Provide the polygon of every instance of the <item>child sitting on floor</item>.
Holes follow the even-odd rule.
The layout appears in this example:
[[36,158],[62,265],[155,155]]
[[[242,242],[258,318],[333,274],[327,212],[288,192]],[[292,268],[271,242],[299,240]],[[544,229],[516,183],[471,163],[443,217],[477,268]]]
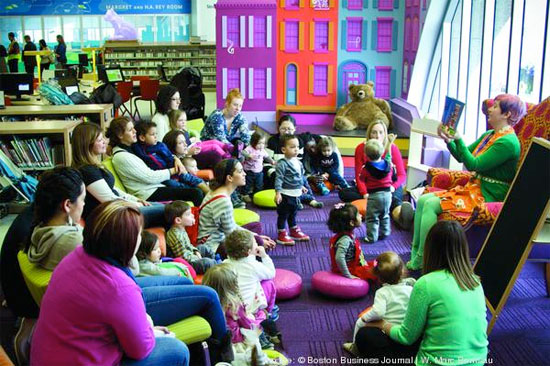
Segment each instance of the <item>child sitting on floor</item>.
[[141,234],[141,240],[139,248],[136,254],[139,261],[139,276],[183,276],[193,280],[191,275],[187,267],[181,263],[173,262],[167,262],[163,263],[161,260],[161,251],[157,235],[144,230]]
[[330,250],[331,268],[332,272],[340,274],[348,278],[360,278],[364,280],[373,279],[377,278],[372,272],[374,263],[365,261],[359,242],[355,237],[354,232],[355,228],[360,227],[362,218],[356,207],[348,203],[337,203],[330,212],[327,224],[328,228],[336,234],[330,240]]
[[381,254],[377,257],[375,266],[373,271],[382,285],[375,293],[374,302],[373,306],[369,308],[360,316],[356,322],[354,332],[354,343],[344,343],[342,348],[358,357],[358,351],[355,345],[355,338],[359,330],[367,325],[368,322],[379,320],[385,320],[395,325],[399,325],[404,321],[413,287],[416,281],[412,278],[406,278],[407,272],[403,262],[399,256],[394,252],[389,251]]
[[251,135],[250,145],[245,148],[241,153],[244,157],[243,167],[246,174],[246,184],[243,188],[243,201],[248,203],[252,202],[252,198],[253,194],[263,189],[263,164],[265,160],[270,164],[274,164],[273,159],[269,157],[265,149],[266,138],[257,132],[256,132]]
[[318,176],[323,179],[316,179],[316,186],[322,195],[328,195],[330,191],[323,182],[327,180],[341,189],[350,187],[349,185],[339,172],[339,157],[337,152],[335,152],[333,140],[329,137],[322,137],[316,145],[316,154],[313,160],[313,174]]
[[[133,152],[138,156],[153,170],[160,170],[174,167],[175,163],[175,157],[164,142],[157,141],[156,130],[156,123],[148,121],[141,121],[135,125],[138,141],[132,145]],[[172,176],[171,179],[162,183],[167,186],[172,187],[197,188],[201,189],[204,193],[208,193],[209,189],[203,180],[186,171],[181,174]]]
[[[225,245],[228,258],[224,262],[232,265],[238,277],[239,292],[248,311],[260,322],[269,318],[275,322],[278,318],[278,306],[275,305],[276,289],[273,280],[275,276],[275,268],[271,258],[267,255],[264,247],[258,246],[252,232],[241,229],[236,229],[228,235],[225,241]],[[260,342],[262,345],[262,349],[273,348],[273,345],[264,333],[260,337]],[[261,261],[257,261],[256,257],[259,257]]]
[[171,257],[182,257],[189,263],[198,274],[204,274],[208,268],[216,265],[215,254],[209,247],[202,245],[195,247],[191,244],[187,233],[185,227],[194,225],[195,218],[191,211],[190,206],[185,202],[177,200],[170,203],[165,206],[165,219],[171,226],[166,235],[166,243],[167,255]]

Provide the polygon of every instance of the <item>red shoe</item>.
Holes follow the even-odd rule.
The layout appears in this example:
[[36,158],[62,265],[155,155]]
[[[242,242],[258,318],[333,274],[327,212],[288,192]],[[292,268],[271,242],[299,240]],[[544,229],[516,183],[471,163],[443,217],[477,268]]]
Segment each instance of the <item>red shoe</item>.
[[310,237],[302,232],[300,228],[299,227],[295,227],[290,229],[290,237],[295,240],[298,241],[309,241],[310,239]]
[[278,236],[276,241],[278,245],[279,244],[284,245],[291,246],[295,245],[295,241],[290,237],[287,234],[286,230],[283,230],[278,232]]

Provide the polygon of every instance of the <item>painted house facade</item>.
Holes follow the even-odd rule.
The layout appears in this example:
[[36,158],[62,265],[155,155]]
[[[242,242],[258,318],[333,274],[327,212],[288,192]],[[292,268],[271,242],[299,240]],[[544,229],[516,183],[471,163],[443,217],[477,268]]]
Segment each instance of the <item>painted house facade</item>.
[[401,81],[403,41],[404,0],[341,0],[339,7],[339,22],[340,28],[338,46],[338,55],[337,88],[338,94],[337,105],[341,106],[349,101],[348,88],[349,84],[360,84],[370,80],[375,82],[375,94],[377,98],[390,99],[401,94]]
[[401,85],[401,97],[405,99],[407,98],[411,77],[418,48],[420,37],[424,23],[425,18],[430,0],[405,0],[405,14],[404,18],[405,24],[403,42],[403,59]]
[[277,72],[276,81],[278,86],[277,91],[277,105],[286,107],[297,106],[323,107],[336,105],[336,76],[337,54],[338,20],[337,0],[278,0],[277,9]]
[[[228,91],[234,88],[239,88],[245,99],[243,113],[248,118],[253,117],[262,120],[272,120],[276,106],[277,81],[276,74],[277,57],[276,18],[277,4],[275,0],[219,0],[216,4],[216,55],[217,63],[216,68],[217,76],[216,95],[218,108],[223,108]],[[263,116],[264,112],[269,115]]]

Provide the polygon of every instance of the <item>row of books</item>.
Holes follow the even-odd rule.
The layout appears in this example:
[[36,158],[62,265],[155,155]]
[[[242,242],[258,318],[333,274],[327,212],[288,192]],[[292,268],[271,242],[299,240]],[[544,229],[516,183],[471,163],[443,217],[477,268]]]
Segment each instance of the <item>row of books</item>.
[[0,141],[0,147],[5,154],[20,168],[52,168],[58,165],[64,165],[64,147],[60,144],[52,145],[51,141],[48,137],[25,139],[20,139],[14,136],[10,141]]

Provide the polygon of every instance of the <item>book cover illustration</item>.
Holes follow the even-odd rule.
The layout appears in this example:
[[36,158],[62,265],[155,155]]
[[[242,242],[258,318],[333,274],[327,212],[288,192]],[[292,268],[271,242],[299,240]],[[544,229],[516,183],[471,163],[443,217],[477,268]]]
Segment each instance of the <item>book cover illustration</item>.
[[445,105],[442,120],[443,125],[445,126],[449,135],[454,136],[456,132],[458,123],[465,105],[464,103],[456,99],[447,96],[445,100]]

